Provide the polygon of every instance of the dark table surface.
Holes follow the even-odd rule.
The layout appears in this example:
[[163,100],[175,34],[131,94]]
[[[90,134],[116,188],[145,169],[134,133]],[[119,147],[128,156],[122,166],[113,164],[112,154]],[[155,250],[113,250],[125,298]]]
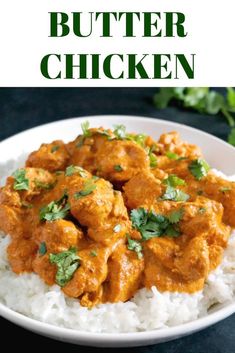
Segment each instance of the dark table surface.
[[[152,96],[157,90],[153,88],[81,88],[53,88],[49,89],[41,88],[14,89],[2,88],[0,92],[0,140],[31,127],[60,119],[65,119],[70,117],[105,114],[141,115],[170,120],[196,127],[222,138],[226,139],[229,129],[224,119],[220,117],[203,116],[191,111],[183,111],[173,107],[160,111],[155,108],[152,103]],[[231,353],[235,352],[235,314],[227,319],[203,331],[181,339],[153,346],[127,349],[123,348],[114,350],[117,351],[138,353],[143,352],[148,353],[152,352],[165,353]],[[40,351],[46,350],[67,349],[71,352],[80,351],[89,353],[98,351],[97,349],[88,347],[80,347],[51,340],[34,334],[16,326],[1,318],[0,317],[1,335],[1,346],[5,347],[6,343],[9,350],[14,349],[17,341],[18,349],[22,348],[31,350],[29,342],[33,342]],[[9,340],[9,334],[13,338]],[[102,349],[108,351],[112,349]]]

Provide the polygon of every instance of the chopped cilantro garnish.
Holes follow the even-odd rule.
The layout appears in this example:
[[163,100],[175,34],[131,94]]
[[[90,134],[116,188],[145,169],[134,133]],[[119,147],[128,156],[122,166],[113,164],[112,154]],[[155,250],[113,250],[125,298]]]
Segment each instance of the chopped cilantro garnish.
[[26,170],[24,169],[17,169],[13,174],[14,180],[15,178],[14,184],[13,186],[14,190],[29,190],[29,180],[30,179],[26,178]]
[[158,199],[161,200],[169,200],[178,202],[182,201],[186,201],[188,200],[190,196],[181,190],[170,186],[167,186],[167,187],[164,194]]
[[80,264],[80,259],[78,255],[77,254],[77,249],[75,248],[70,248],[69,250],[61,252],[57,254],[49,254],[49,259],[51,264],[55,264],[57,266],[56,281],[57,284],[62,287],[66,285],[72,278],[75,271],[76,271]]
[[74,196],[75,199],[78,200],[85,196],[90,195],[96,188],[96,186],[91,179],[87,181],[86,181],[84,185],[84,188],[80,191],[75,193]]
[[121,228],[122,228],[121,224],[117,224],[113,229],[114,232],[116,233],[120,232]]
[[58,149],[59,151],[60,146],[56,145],[54,145],[53,147],[52,145],[51,152],[52,153],[53,153],[57,151]]
[[91,135],[91,130],[90,132],[89,127],[90,125],[88,121],[86,121],[82,123],[81,126],[84,138],[85,137],[90,137]]
[[174,211],[168,216],[168,218],[170,222],[170,223],[174,224],[179,222],[181,220],[184,213],[184,211],[182,207],[181,209]]
[[46,254],[47,253],[47,249],[46,244],[45,242],[41,242],[40,246],[39,247],[38,253],[42,256]]
[[94,250],[93,249],[90,253],[91,256],[93,257],[97,257],[97,252]]
[[128,243],[127,248],[132,251],[135,251],[137,255],[138,259],[144,258],[143,257],[143,255],[142,250],[143,250],[142,246],[139,242],[128,237]]
[[66,217],[67,216],[70,209],[70,205],[67,201],[67,194],[65,193],[59,200],[55,201],[53,201],[47,205],[45,207],[41,208],[40,212],[39,217],[42,222],[44,220],[49,221],[53,221],[58,219],[62,219]]
[[206,208],[204,207],[200,207],[198,211],[200,214],[204,214],[206,212]]
[[54,184],[55,183],[46,183],[42,182],[39,180],[35,179],[34,182],[37,188],[42,189],[49,190],[53,188]]
[[114,126],[115,128],[113,132],[116,138],[120,140],[124,140],[126,137],[126,127],[123,125],[116,125]]
[[177,176],[177,175],[172,174],[167,177],[167,178],[163,180],[163,184],[173,187],[182,186],[182,185],[186,185],[186,182],[182,179]]
[[191,162],[190,166],[189,164],[189,169],[192,175],[198,180],[200,180],[207,175],[207,174],[210,169],[210,167],[207,162],[203,159],[199,158]]
[[169,159],[174,160],[178,160],[180,158],[178,154],[170,151],[169,151],[165,153],[167,154],[166,155]]
[[169,236],[179,236],[180,234],[177,224],[183,215],[183,211],[174,212],[167,217],[160,214],[158,214],[153,211],[148,211],[143,208],[138,208],[140,209],[135,209],[131,211],[131,216],[132,226],[140,232],[143,240],[147,240],[154,237]]
[[145,143],[147,136],[144,134],[127,134],[126,138],[129,140],[136,142],[137,144],[144,148],[145,147]]
[[87,175],[86,171],[82,168],[78,166],[71,165],[67,167],[65,172],[65,176],[71,176],[77,173],[82,177],[84,178],[88,176]]
[[231,189],[230,187],[221,187],[220,190],[221,192],[225,193],[232,190]]
[[121,165],[114,165],[114,170],[119,172],[123,171],[123,169]]

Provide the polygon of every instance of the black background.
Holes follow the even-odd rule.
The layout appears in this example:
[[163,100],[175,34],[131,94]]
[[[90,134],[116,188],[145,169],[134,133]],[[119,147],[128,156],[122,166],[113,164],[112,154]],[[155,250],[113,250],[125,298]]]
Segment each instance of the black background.
[[[226,140],[229,129],[225,121],[221,116],[215,117],[201,115],[192,111],[183,111],[177,107],[173,107],[163,110],[157,110],[152,103],[152,98],[157,89],[151,88],[46,88],[2,88],[0,92],[0,141],[16,133],[37,125],[56,120],[72,117],[105,114],[139,115],[175,121],[189,125],[211,133]],[[164,353],[231,353],[235,352],[235,314],[229,318],[203,331],[181,339],[166,343],[147,347],[115,349],[115,352],[149,353],[153,352]],[[17,348],[32,352],[35,346],[40,351],[55,351],[59,349],[72,352],[78,351],[87,353],[99,351],[98,349],[87,347],[80,347],[51,340],[34,334],[16,326],[0,318],[1,336],[1,345],[9,350]],[[109,353],[111,349],[102,349]]]

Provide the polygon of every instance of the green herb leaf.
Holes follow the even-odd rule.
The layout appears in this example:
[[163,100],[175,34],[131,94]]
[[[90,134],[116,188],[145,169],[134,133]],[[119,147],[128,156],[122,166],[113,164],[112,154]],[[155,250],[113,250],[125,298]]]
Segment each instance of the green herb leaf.
[[121,224],[117,224],[113,229],[114,232],[116,233],[120,232],[122,227]]
[[13,174],[14,180],[15,178],[14,184],[13,186],[14,190],[29,190],[29,180],[30,179],[26,178],[26,170],[24,169],[17,169]]
[[46,221],[53,221],[58,219],[62,219],[66,217],[67,216],[70,209],[70,205],[67,201],[68,196],[66,195],[68,194],[64,194],[59,200],[55,201],[53,201],[47,205],[45,207],[41,208],[40,212],[39,217],[41,221],[45,220]]
[[123,171],[123,169],[121,165],[114,165],[114,170],[119,172]]
[[167,187],[164,194],[158,199],[161,200],[169,200],[178,202],[182,201],[186,201],[188,200],[190,196],[181,190],[170,186],[167,186]]
[[182,218],[184,213],[184,209],[182,208],[180,209],[175,211],[171,213],[168,217],[169,220],[171,224],[174,224],[179,222]]
[[231,188],[229,187],[221,187],[220,190],[223,194],[224,193],[231,191]]
[[49,254],[49,259],[51,264],[55,264],[57,266],[56,281],[56,282],[59,286],[64,287],[72,278],[75,272],[79,266],[80,264],[80,259],[78,255],[77,254],[77,249],[75,248],[70,248],[69,250],[55,254]]
[[142,250],[143,250],[142,246],[139,242],[128,237],[128,243],[127,248],[132,251],[135,251],[137,255],[138,259],[144,258],[143,257],[143,255]]
[[37,188],[42,189],[49,190],[53,188],[54,184],[55,183],[46,183],[42,182],[39,180],[35,179],[34,182]]
[[82,123],[81,126],[84,138],[85,137],[90,137],[92,135],[90,131],[89,132],[89,127],[90,125],[88,121],[86,121]]
[[94,184],[92,180],[89,180],[85,182],[83,190],[80,191],[75,193],[74,196],[75,199],[78,200],[85,196],[89,195],[96,189],[96,185]]
[[65,172],[65,176],[71,176],[77,173],[83,178],[87,177],[87,172],[82,168],[78,166],[71,165],[67,167]]
[[47,249],[46,244],[45,242],[41,242],[40,247],[39,245],[39,250],[38,251],[41,256],[45,255],[47,253]]
[[148,211],[143,208],[138,208],[140,209],[135,209],[131,211],[131,216],[132,226],[140,232],[143,240],[147,240],[156,237],[166,236],[167,235],[172,236],[176,236],[181,235],[177,226],[177,219],[180,220],[183,214],[183,213],[177,214],[173,214],[168,217],[158,214],[153,211]]
[[123,125],[116,125],[114,126],[115,128],[113,132],[116,138],[120,140],[124,140],[126,137],[126,127]]
[[178,155],[179,154],[169,151],[165,153],[167,154],[166,155],[169,159],[173,160],[177,160],[181,157]]
[[54,145],[53,147],[52,145],[51,152],[52,153],[53,153],[60,149],[60,146],[56,145]]
[[178,175],[172,174],[167,177],[167,178],[163,180],[163,184],[173,187],[182,186],[186,185],[186,182],[182,179],[177,176]]
[[227,90],[227,100],[229,107],[232,111],[233,108],[235,111],[235,89],[231,87],[228,87]]
[[127,139],[135,142],[139,145],[144,148],[145,147],[145,143],[147,136],[144,134],[127,134],[126,137]]
[[231,131],[228,137],[228,141],[231,145],[235,146],[235,128],[231,129]]
[[200,207],[198,212],[201,214],[204,214],[206,212],[206,208],[204,207]]
[[207,162],[203,159],[199,158],[191,162],[190,166],[189,164],[189,169],[192,175],[198,180],[200,180],[207,175],[209,170],[210,170],[210,167]]
[[97,252],[94,250],[93,249],[90,253],[91,256],[93,257],[97,257]]

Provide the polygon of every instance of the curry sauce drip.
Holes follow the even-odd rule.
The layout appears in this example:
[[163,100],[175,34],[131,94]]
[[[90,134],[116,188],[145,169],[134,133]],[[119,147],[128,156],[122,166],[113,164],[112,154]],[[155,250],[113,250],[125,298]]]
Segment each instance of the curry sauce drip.
[[198,147],[182,141],[176,132],[162,134],[158,142],[142,134],[127,134],[123,126],[116,127],[115,130],[93,129],[83,126],[83,135],[79,135],[75,140],[66,144],[62,141],[55,141],[49,144],[42,144],[40,148],[29,155],[24,168],[20,169],[7,179],[6,185],[0,189],[0,230],[10,235],[12,240],[7,250],[8,257],[12,270],[18,274],[25,272],[36,272],[48,285],[59,284],[66,295],[79,299],[82,305],[90,307],[103,302],[127,301],[142,287],[150,288],[155,285],[161,291],[172,291],[192,293],[202,289],[209,273],[220,264],[231,230],[235,225],[235,184],[216,176],[207,166]]

